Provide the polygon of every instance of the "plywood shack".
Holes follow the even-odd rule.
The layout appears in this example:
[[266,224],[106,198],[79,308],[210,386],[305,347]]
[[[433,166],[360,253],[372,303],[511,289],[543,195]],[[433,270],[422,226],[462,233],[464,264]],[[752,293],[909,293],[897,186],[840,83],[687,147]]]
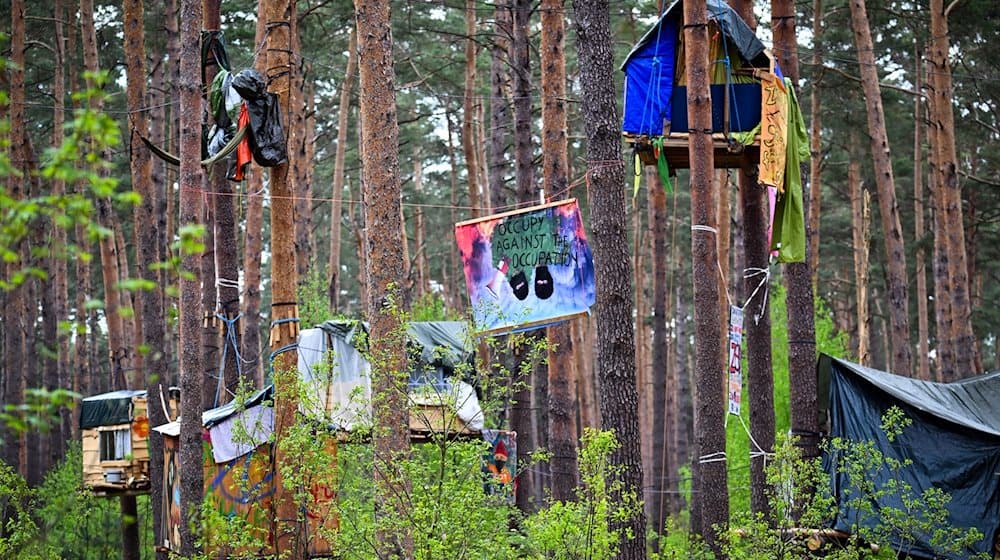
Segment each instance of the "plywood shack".
[[[208,511],[219,515],[205,518],[204,549],[212,557],[269,557],[273,555],[273,498],[275,494],[273,447],[270,441],[273,430],[272,388],[268,387],[241,403],[232,403],[204,412],[202,416],[203,435],[204,498]],[[303,536],[307,539],[309,557],[329,557],[333,551],[328,538],[338,531],[335,488],[318,479],[307,483],[308,497],[300,506],[306,517]],[[182,522],[180,498],[180,471],[178,458],[180,423],[176,421],[154,428],[164,436],[164,493],[161,508],[165,528],[162,548],[174,552],[180,552],[180,526]],[[336,447],[332,440],[323,452],[332,461],[336,461]],[[234,531],[240,535],[237,543],[231,538]]]
[[84,485],[99,495],[118,495],[126,493],[144,493],[149,491],[149,426],[146,392],[123,390],[88,397],[82,400],[80,425],[81,429]]

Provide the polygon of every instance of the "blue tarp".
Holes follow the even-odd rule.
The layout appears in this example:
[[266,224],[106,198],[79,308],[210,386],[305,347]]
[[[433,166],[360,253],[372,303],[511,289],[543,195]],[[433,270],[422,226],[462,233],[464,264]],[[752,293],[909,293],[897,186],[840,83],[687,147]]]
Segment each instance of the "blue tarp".
[[[830,435],[856,442],[871,441],[884,456],[911,463],[896,473],[884,469],[872,474],[876,488],[885,488],[889,478],[909,485],[917,496],[930,487],[941,489],[952,497],[946,506],[951,527],[978,528],[985,536],[970,550],[952,555],[936,549],[929,534],[916,533],[909,555],[914,558],[963,560],[977,553],[990,553],[1000,527],[1000,439],[1000,372],[951,383],[935,383],[891,374],[823,355],[820,361],[820,386],[829,385],[828,400],[821,397],[821,406],[829,408]],[[828,453],[823,459],[839,508],[833,528],[854,533],[856,524],[874,528],[879,522],[881,512],[889,508],[906,511],[898,492],[874,497],[870,501],[876,516],[865,515],[852,501],[859,495],[848,477],[837,468],[840,454]],[[913,422],[891,443],[881,428],[881,417],[892,406],[899,407]],[[894,546],[905,547],[907,538],[896,533]]]
[[[671,100],[675,81],[675,61],[683,15],[682,2],[678,0],[669,6],[656,24],[645,33],[626,58],[621,67],[625,71],[623,129],[624,133],[656,136],[662,135],[663,122],[672,120]],[[724,0],[707,0],[708,17],[717,23],[731,45],[735,47],[741,58],[749,64],[760,67],[767,67],[769,62],[764,53],[765,47],[741,18]]]

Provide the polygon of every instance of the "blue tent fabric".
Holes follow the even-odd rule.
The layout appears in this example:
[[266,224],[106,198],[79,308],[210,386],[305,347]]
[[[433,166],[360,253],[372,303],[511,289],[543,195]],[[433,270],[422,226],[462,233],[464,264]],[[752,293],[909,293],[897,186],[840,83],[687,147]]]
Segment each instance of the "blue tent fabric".
[[[633,48],[621,66],[625,73],[623,129],[624,133],[655,136],[662,134],[663,122],[672,119],[671,100],[675,78],[675,60],[683,15],[683,6],[681,0],[677,0],[666,9],[656,24],[648,30]],[[767,68],[769,61],[764,52],[765,46],[733,9],[723,0],[707,0],[708,17],[718,24],[723,33],[736,48],[741,58],[755,66]]]
[[675,60],[678,32],[678,20],[668,19],[665,14],[658,24],[645,35],[637,48],[628,57],[623,67],[626,73],[624,89],[624,117],[623,130],[630,133],[649,135],[662,135],[663,120],[671,121],[671,95],[674,82]]
[[[891,374],[824,355],[820,362],[820,386],[829,385],[827,405],[829,411],[830,435],[857,442],[872,441],[884,456],[913,462],[895,476],[910,485],[916,496],[931,487],[939,488],[952,497],[946,507],[952,527],[977,528],[985,535],[972,549],[958,554],[946,554],[932,546],[932,535],[917,535],[909,555],[914,558],[960,560],[978,553],[990,553],[1000,527],[1000,441],[1000,412],[996,406],[1000,395],[1000,372],[953,383],[934,383]],[[838,455],[828,452],[823,462],[831,481],[831,489],[840,506],[832,528],[851,533],[855,522],[873,528],[879,519],[864,516],[851,504],[852,486],[847,476],[837,471]],[[913,421],[894,442],[889,442],[881,427],[881,417],[892,406],[898,406]],[[904,509],[899,496],[882,496],[872,504],[877,512],[885,508]],[[890,473],[884,471],[874,475],[876,487],[884,487]]]

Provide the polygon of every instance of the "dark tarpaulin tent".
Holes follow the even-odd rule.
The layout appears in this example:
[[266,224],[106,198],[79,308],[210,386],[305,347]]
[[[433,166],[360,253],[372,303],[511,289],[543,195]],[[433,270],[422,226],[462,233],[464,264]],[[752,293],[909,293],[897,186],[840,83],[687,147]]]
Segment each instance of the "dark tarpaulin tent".
[[[977,528],[986,536],[965,553],[948,555],[936,551],[931,543],[932,535],[918,535],[910,553],[913,558],[936,558],[965,559],[976,553],[991,554],[1000,527],[1000,371],[952,383],[936,383],[895,375],[824,355],[819,360],[820,410],[828,412],[830,436],[855,441],[873,441],[883,455],[899,460],[913,462],[898,474],[917,496],[930,487],[938,488],[952,497],[946,507],[952,527]],[[827,454],[824,465],[831,478],[831,487],[840,507],[832,528],[850,532],[852,521],[863,517],[847,503],[851,489],[846,475],[836,472],[836,454]],[[881,428],[881,416],[893,405],[901,409],[913,422],[891,444]],[[885,508],[904,508],[898,496],[887,496],[874,501],[875,512]],[[887,475],[883,472],[876,476],[875,485],[883,487]],[[877,520],[869,518],[861,522],[872,527]]]
[[[686,115],[673,115],[672,105],[675,83],[676,57],[680,52],[679,35],[683,25],[683,3],[679,0],[668,7],[655,25],[646,32],[633,48],[620,67],[625,73],[624,98],[624,120],[622,129],[624,133],[656,136],[662,134],[663,120],[682,119],[686,124]],[[768,68],[770,62],[765,53],[765,46],[734,10],[723,0],[707,0],[708,17],[719,26],[729,45],[735,47],[730,56],[738,56],[752,66]],[[756,122],[744,122],[743,126],[732,130],[750,130]],[[686,106],[686,99],[678,98],[676,106]],[[757,100],[757,118],[759,121],[759,94]]]

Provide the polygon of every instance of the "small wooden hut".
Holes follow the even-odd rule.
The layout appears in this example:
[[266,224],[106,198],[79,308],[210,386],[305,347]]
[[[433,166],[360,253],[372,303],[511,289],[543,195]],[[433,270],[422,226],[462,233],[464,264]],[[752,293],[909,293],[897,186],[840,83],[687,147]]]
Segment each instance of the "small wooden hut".
[[82,400],[80,424],[82,437],[83,484],[99,495],[119,495],[127,493],[147,493],[150,487],[149,470],[149,421],[147,413],[146,390],[121,390],[88,397]]

